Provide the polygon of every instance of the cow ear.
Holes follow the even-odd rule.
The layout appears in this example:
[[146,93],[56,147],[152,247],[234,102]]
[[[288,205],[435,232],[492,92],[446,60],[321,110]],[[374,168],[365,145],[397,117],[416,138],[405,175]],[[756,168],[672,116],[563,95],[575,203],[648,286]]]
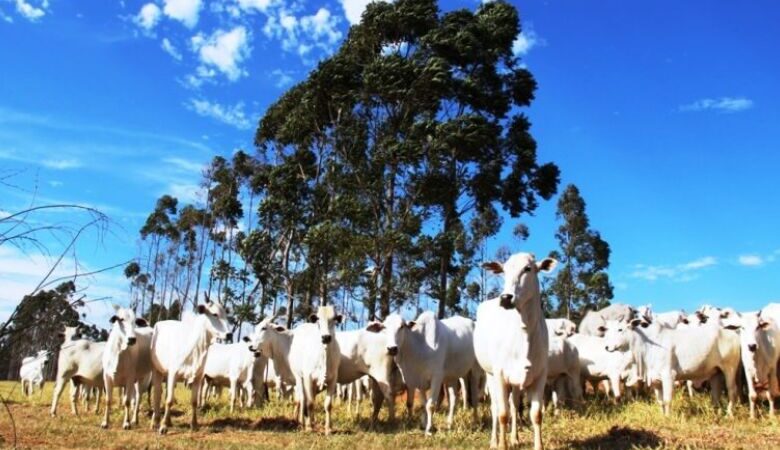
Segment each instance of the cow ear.
[[111,317],[109,321],[113,324],[114,323],[118,320],[120,319],[115,315]]
[[197,313],[198,314],[205,314],[207,311],[207,309],[205,305],[201,304],[198,304],[195,310]]
[[230,315],[231,313],[230,309],[229,308],[225,308],[225,313],[226,315]]
[[499,274],[503,273],[503,267],[501,263],[494,261],[490,261],[488,262],[484,262],[481,267],[492,272],[495,274]]
[[537,271],[550,272],[554,270],[558,263],[557,260],[548,257],[544,259],[536,264],[537,268]]
[[136,318],[135,323],[136,326],[139,327],[148,327],[149,325],[147,321],[145,319],[141,318]]
[[634,328],[640,325],[643,322],[639,319],[634,319],[629,322],[630,327]]
[[735,331],[739,330],[740,328],[739,326],[731,324],[724,326],[725,329]]
[[318,316],[315,314],[311,314],[308,319],[309,322],[312,323],[316,323],[318,320]]
[[758,323],[758,327],[763,330],[765,330],[769,327],[770,323],[771,322],[761,319]]
[[599,326],[598,329],[598,331],[603,333],[607,331],[606,327],[602,326]]
[[373,321],[367,325],[366,328],[367,331],[377,333],[384,329],[384,325],[380,322],[376,321]]
[[251,339],[248,336],[244,336],[242,339],[243,342],[250,342]]
[[339,314],[337,314],[334,319],[337,322],[335,323],[341,324],[343,320],[343,315]]
[[286,327],[285,327],[281,325],[275,325],[274,328],[277,332],[282,332],[286,331]]

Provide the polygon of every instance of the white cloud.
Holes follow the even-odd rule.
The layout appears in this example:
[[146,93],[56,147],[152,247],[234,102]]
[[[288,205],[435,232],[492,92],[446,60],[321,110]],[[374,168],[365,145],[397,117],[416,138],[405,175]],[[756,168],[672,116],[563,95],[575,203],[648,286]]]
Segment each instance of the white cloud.
[[135,22],[142,28],[148,31],[151,31],[159,21],[161,14],[160,8],[155,3],[146,3],[141,9],[135,19]]
[[242,26],[238,26],[229,31],[218,30],[209,37],[205,37],[199,33],[191,39],[192,48],[198,55],[202,65],[197,68],[198,78],[211,78],[215,74],[214,68],[220,71],[231,81],[235,81],[247,74],[246,70],[242,69],[240,65],[249,55],[251,51],[249,44],[249,34],[246,28]]
[[546,44],[545,40],[539,37],[532,27],[530,25],[520,33],[518,35],[514,41],[512,47],[512,52],[515,57],[520,57],[525,55],[533,48],[537,46],[542,46]]
[[765,261],[760,255],[754,255],[739,255],[738,260],[739,264],[744,266],[755,267],[763,265]]
[[178,199],[181,203],[196,204],[203,204],[206,198],[204,188],[196,184],[188,183],[170,183],[165,192]]
[[695,272],[717,264],[717,259],[711,256],[707,256],[686,263],[678,264],[673,266],[659,265],[647,265],[641,264],[635,265],[634,270],[630,275],[633,278],[643,279],[649,281],[655,281],[659,279],[667,279],[679,282],[686,282],[695,279]]
[[[49,7],[49,1],[47,0],[34,1],[30,0],[15,0],[15,6],[18,13],[27,19],[34,22],[37,21],[45,15]],[[37,2],[37,6],[33,5]]]
[[57,187],[61,187],[63,184],[63,182],[55,180],[49,180],[48,183],[50,186],[55,188]]
[[180,51],[172,44],[168,38],[163,38],[161,42],[161,48],[172,57],[178,61],[182,61],[182,55]]
[[77,168],[82,166],[82,164],[79,160],[71,158],[72,159],[49,159],[41,161],[42,165],[48,168],[58,170],[64,170]]
[[707,98],[701,99],[689,104],[681,105],[678,109],[682,112],[697,112],[710,110],[719,112],[732,113],[747,110],[753,107],[754,103],[752,100],[744,97],[722,97],[718,98]]
[[335,16],[326,8],[320,8],[315,14],[306,16],[298,17],[283,9],[269,17],[263,29],[264,34],[270,38],[279,40],[284,51],[296,53],[307,63],[311,63],[309,55],[313,49],[318,48],[325,53],[333,53],[336,45],[343,35],[338,29],[341,18]]
[[201,173],[204,167],[204,164],[197,162],[188,160],[183,158],[175,157],[168,157],[163,159],[163,163],[164,162],[173,166],[180,170],[187,172]]
[[172,19],[180,21],[188,28],[193,28],[197,23],[199,18],[199,14],[202,7],[202,0],[164,0],[165,4],[163,10],[164,14]]
[[267,11],[269,7],[275,4],[277,0],[237,0],[238,5],[240,9],[249,12],[255,10],[263,12]]
[[206,100],[191,99],[185,106],[189,109],[204,117],[209,117],[221,122],[243,130],[250,128],[251,124],[244,111],[244,105],[240,102],[233,106],[224,106],[215,102],[213,103]]
[[275,79],[275,86],[278,88],[284,88],[292,84],[294,80],[292,76],[292,72],[286,71],[279,69],[275,69],[270,73],[271,77]]
[[362,15],[371,0],[341,0],[341,4],[344,10],[347,19],[351,25],[357,24],[361,21]]

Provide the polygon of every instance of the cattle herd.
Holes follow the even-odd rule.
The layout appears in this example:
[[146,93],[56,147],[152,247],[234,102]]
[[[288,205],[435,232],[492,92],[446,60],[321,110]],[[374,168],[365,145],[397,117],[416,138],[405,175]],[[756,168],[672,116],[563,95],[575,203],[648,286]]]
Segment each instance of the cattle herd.
[[[724,389],[727,395],[727,416],[743,390],[747,391],[751,417],[755,417],[758,393],[764,392],[772,415],[774,397],[779,395],[777,370],[780,359],[780,304],[771,304],[756,312],[738,312],[732,309],[704,306],[691,315],[682,312],[654,313],[649,306],[637,308],[619,304],[586,313],[578,327],[567,319],[545,319],[541,303],[538,273],[552,271],[557,263],[551,257],[537,262],[532,254],[517,253],[503,263],[489,262],[483,267],[504,277],[502,294],[479,305],[475,320],[459,317],[440,320],[427,311],[411,322],[394,313],[380,320],[372,318],[363,330],[335,331],[342,318],[331,306],[321,306],[307,321],[290,330],[266,317],[241,342],[231,343],[225,307],[208,299],[183,321],[165,320],[151,327],[129,309],[117,307],[107,343],[82,339],[75,328],[65,327],[50,415],[56,415],[58,400],[66,383],[70,383],[72,412],[76,414],[79,397],[94,396],[96,409],[104,392],[106,405],[102,428],[108,428],[113,387],[121,388],[125,430],[136,424],[142,394],[151,390],[152,427],[164,434],[170,425],[176,382],[183,382],[191,391],[191,428],[197,427],[197,410],[225,386],[229,388],[231,413],[237,401],[242,406],[262,404],[269,391],[282,398],[292,397],[298,422],[305,430],[311,430],[317,393],[324,391],[324,433],[331,432],[331,407],[343,390],[351,399],[370,392],[372,403],[371,425],[376,423],[382,404],[386,403],[390,420],[395,419],[394,396],[405,388],[409,415],[416,397],[422,399],[424,432],[430,435],[442,392],[448,396],[447,428],[452,425],[454,408],[461,397],[464,408],[470,406],[476,421],[478,401],[489,397],[492,420],[490,446],[504,448],[518,441],[517,421],[523,407],[523,394],[527,398],[535,449],[542,449],[542,414],[546,398],[551,398],[554,412],[561,401],[579,405],[589,384],[592,391],[603,385],[615,400],[650,389],[665,415],[670,414],[673,389],[679,386],[690,391],[708,386],[716,408]],[[43,384],[43,368],[49,356],[46,351],[24,359],[20,374],[25,395]],[[164,410],[161,415],[162,383],[166,386]]]

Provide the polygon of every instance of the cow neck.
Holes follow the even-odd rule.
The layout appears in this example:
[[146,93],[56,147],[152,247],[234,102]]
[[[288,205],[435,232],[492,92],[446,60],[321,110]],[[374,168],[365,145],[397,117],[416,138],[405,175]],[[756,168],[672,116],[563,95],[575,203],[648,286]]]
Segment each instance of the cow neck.
[[525,325],[526,333],[530,336],[534,336],[544,323],[543,312],[541,306],[541,300],[540,296],[534,296],[534,298],[530,299],[520,308],[515,309],[520,316],[520,320]]
[[122,352],[121,338],[117,332],[112,329],[110,334],[106,343],[106,350],[104,350],[103,357],[104,364],[108,364],[109,373],[113,373],[117,369],[120,356]]
[[279,377],[284,373],[290,374],[292,371],[289,364],[289,357],[292,340],[292,333],[284,332],[271,331],[272,335],[269,358],[274,362],[276,372]]
[[425,365],[429,359],[430,355],[438,346],[436,328],[439,324],[437,319],[425,321],[415,326],[423,328],[419,330],[407,329],[403,331],[406,335],[403,340],[402,348],[398,352],[398,360],[400,364],[409,363],[419,363]]

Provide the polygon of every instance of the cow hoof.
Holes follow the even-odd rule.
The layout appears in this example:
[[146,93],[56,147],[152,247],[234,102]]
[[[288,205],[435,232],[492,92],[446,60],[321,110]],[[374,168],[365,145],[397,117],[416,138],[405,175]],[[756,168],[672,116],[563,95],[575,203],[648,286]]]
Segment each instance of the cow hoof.
[[165,426],[161,426],[159,430],[159,434],[162,435],[168,434],[167,433],[167,427]]
[[108,423],[104,421],[104,422],[101,423],[101,428],[103,429],[107,429],[108,427]]
[[129,423],[124,423],[123,425],[123,429],[125,430],[129,430],[131,428],[131,424]]
[[427,430],[425,432],[425,436],[428,437],[432,436],[433,435],[431,431]]

